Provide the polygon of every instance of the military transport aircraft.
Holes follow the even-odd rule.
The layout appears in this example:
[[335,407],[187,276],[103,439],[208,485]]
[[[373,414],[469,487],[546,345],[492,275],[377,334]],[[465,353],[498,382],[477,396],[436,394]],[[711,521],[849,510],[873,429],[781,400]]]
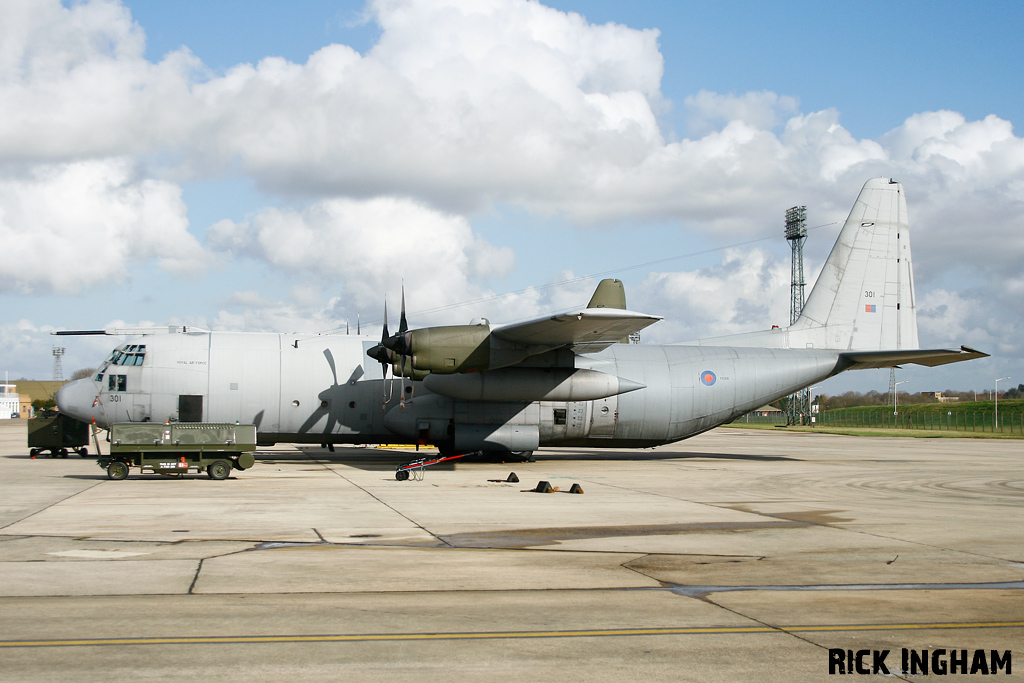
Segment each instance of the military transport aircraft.
[[987,356],[971,348],[923,350],[919,349],[906,202],[901,184],[878,177],[866,182],[796,323],[784,328],[660,346],[619,342],[661,318],[627,310],[621,282],[602,280],[586,309],[508,325],[491,325],[484,319],[469,325],[408,329],[403,302],[400,329],[392,336],[385,325],[381,341],[366,336],[209,332],[180,327],[85,332],[139,337],[117,347],[92,377],[69,383],[57,395],[59,410],[102,427],[129,421],[255,422],[260,443],[369,444],[411,440],[438,445],[443,455],[482,451],[528,456],[540,446],[649,447],[693,436],[845,370],[890,367],[909,363],[932,366]]

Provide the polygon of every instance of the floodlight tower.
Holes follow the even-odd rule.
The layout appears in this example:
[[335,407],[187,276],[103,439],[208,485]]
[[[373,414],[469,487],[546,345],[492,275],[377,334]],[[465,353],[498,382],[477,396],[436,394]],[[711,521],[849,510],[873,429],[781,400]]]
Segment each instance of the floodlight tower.
[[62,361],[62,357],[65,353],[66,348],[54,346],[52,351],[54,359],[53,374],[53,381],[58,382],[63,382]]
[[[794,324],[799,317],[803,307],[805,286],[803,262],[803,246],[807,237],[806,216],[806,206],[794,206],[785,211],[785,238],[790,242],[792,255],[790,325]],[[797,424],[803,415],[810,416],[809,394],[808,390],[802,390],[790,396],[787,424]]]
[[807,237],[806,218],[806,206],[796,206],[787,210],[785,214],[785,237],[791,243],[792,259],[790,324],[795,323],[803,308],[805,287],[803,261],[803,246]]

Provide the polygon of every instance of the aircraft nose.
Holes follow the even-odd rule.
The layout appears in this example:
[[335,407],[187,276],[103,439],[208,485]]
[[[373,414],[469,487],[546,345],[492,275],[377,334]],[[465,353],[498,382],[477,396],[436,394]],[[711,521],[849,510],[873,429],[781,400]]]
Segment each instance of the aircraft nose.
[[98,406],[94,406],[95,399],[99,392],[94,382],[89,378],[73,381],[63,386],[58,392],[56,399],[58,410],[62,413],[85,422],[92,422],[95,417],[101,423],[101,416]]

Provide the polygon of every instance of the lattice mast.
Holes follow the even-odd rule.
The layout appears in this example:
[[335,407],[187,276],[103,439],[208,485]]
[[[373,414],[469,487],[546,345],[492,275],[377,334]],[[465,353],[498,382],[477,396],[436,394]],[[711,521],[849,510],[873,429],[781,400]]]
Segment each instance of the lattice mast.
[[[806,206],[794,206],[785,211],[785,238],[790,242],[792,254],[790,324],[794,324],[800,316],[804,303],[805,283],[803,261],[803,247],[807,237],[806,216]],[[790,396],[787,413],[787,424],[794,424],[809,422],[810,414],[809,390],[805,389]]]
[[790,324],[795,323],[803,309],[805,285],[803,262],[803,246],[807,237],[806,218],[806,206],[796,206],[787,210],[785,214],[785,237],[790,242],[792,255]]
[[53,347],[53,351],[52,351],[54,359],[53,372],[53,381],[58,382],[63,382],[62,357],[65,353],[65,347]]

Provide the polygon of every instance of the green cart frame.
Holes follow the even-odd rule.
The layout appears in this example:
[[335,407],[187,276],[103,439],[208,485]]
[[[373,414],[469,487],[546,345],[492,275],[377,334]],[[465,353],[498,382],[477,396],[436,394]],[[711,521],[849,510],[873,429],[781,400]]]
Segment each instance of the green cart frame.
[[165,475],[180,475],[205,471],[211,479],[226,480],[232,469],[245,470],[255,465],[256,425],[209,423],[126,423],[112,425],[110,455],[97,458],[97,464],[106,470],[109,478],[115,480],[125,480],[133,466],[141,471]]

